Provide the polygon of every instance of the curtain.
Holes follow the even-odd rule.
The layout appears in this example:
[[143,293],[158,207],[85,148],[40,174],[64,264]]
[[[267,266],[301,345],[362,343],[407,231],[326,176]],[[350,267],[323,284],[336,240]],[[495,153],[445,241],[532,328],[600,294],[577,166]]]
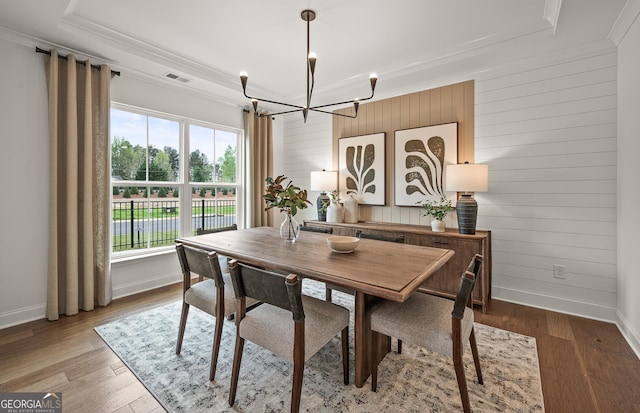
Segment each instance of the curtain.
[[273,215],[272,211],[264,211],[265,205],[262,197],[266,189],[265,179],[270,176],[273,176],[273,141],[272,120],[271,116],[260,117],[254,112],[243,110],[245,130],[247,133],[248,162],[247,163],[247,186],[248,223],[249,227],[266,226],[273,226]]
[[97,305],[104,306],[110,303],[112,295],[109,261],[109,186],[110,176],[109,153],[109,125],[111,69],[106,65],[100,66],[100,70],[91,67],[88,61],[83,65],[76,62],[75,56],[69,54],[66,60],[60,59],[56,50],[51,50],[51,56],[45,56],[47,77],[49,112],[49,140],[50,164],[48,285],[47,294],[47,319],[57,320],[60,314],[73,315],[81,310],[90,311]]

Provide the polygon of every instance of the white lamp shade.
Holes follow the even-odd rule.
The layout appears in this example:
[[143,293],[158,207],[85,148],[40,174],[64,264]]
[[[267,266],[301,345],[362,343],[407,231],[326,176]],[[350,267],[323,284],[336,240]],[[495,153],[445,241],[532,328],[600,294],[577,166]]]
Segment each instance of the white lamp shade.
[[466,163],[464,164],[452,164],[446,166],[445,191],[467,192],[484,192],[488,191],[488,165],[480,164],[472,164]]
[[310,190],[315,191],[327,191],[336,189],[337,181],[337,171],[322,171],[312,171],[310,177]]

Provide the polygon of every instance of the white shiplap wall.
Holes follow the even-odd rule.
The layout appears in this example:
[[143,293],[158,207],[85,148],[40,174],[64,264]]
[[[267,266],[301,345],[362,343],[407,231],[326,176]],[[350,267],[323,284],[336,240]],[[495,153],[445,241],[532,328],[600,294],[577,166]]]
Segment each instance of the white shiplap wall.
[[[489,192],[477,195],[479,206],[478,227],[491,229],[493,238],[493,297],[607,320],[615,320],[616,296],[616,86],[617,56],[614,48],[525,68],[503,69],[485,74],[475,82],[475,162],[488,164],[490,171]],[[566,269],[565,279],[553,278],[553,264],[565,265]]]
[[[294,184],[308,190],[310,186],[310,171],[333,170],[332,165],[332,116],[326,114],[310,112],[306,124],[304,123],[301,114],[286,115],[281,118],[284,120],[283,171],[274,171],[274,175],[284,174],[293,180]],[[306,209],[298,212],[295,218],[300,224],[306,219],[317,219],[316,200],[320,193],[316,191],[309,191],[309,198],[313,205]]]

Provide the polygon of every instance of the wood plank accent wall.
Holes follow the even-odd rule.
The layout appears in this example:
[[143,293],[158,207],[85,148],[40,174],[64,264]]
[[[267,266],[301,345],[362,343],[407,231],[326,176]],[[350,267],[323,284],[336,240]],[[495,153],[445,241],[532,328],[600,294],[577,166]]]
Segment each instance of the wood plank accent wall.
[[[596,52],[536,63],[527,67],[499,68],[476,79],[476,110],[475,147],[476,162],[489,164],[489,192],[476,194],[479,207],[478,226],[493,230],[493,296],[503,299],[602,319],[615,320],[616,302],[616,89],[617,54],[614,48]],[[553,278],[553,264],[565,265],[565,279]]]
[[[333,116],[333,142],[332,149],[333,169],[338,170],[338,138],[386,132],[386,183],[385,206],[360,206],[361,219],[400,223],[428,224],[427,218],[420,215],[420,209],[416,207],[394,207],[394,131],[453,122],[458,122],[458,162],[474,162],[474,80],[464,82],[387,99],[360,104],[358,117],[354,119],[337,116]],[[335,112],[346,114],[353,114],[353,108],[345,108]],[[451,215],[447,221],[448,226],[457,226]]]

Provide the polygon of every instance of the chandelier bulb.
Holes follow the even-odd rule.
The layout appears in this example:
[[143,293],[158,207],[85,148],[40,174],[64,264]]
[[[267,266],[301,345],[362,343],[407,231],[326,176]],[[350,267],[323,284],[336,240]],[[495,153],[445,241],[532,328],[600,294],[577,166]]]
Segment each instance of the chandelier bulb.
[[246,87],[248,79],[248,76],[246,71],[242,71],[241,73],[240,71],[240,77],[243,89],[243,91],[246,95]]

